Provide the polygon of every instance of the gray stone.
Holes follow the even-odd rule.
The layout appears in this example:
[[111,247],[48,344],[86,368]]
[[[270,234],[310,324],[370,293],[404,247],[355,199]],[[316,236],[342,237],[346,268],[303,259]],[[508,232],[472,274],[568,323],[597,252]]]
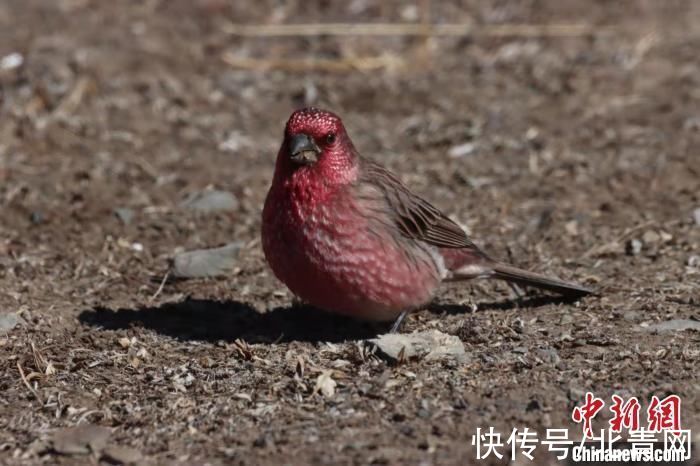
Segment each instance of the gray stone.
[[30,215],[30,220],[32,224],[37,225],[41,224],[45,222],[45,218],[44,214],[40,211],[32,211]]
[[205,190],[190,194],[181,204],[183,208],[205,213],[209,213],[223,211],[233,211],[238,209],[239,205],[238,199],[231,192],[216,190]]
[[107,460],[112,463],[127,465],[139,463],[144,458],[140,451],[130,447],[119,446],[115,445],[109,445],[102,451],[102,458]]
[[0,314],[0,331],[9,331],[15,328],[19,324],[23,322],[22,318],[18,314],[12,313],[5,314]]
[[656,324],[650,325],[644,329],[648,331],[667,332],[674,331],[691,330],[695,330],[700,331],[700,321],[698,321],[687,319],[675,319],[666,321]]
[[114,215],[124,224],[126,225],[130,224],[134,216],[134,210],[127,208],[115,208],[113,211]]
[[106,445],[111,432],[110,428],[94,425],[81,425],[79,426],[62,429],[56,432],[53,437],[53,448],[56,452],[67,455],[88,454],[92,452],[97,453],[101,452]]
[[648,245],[653,245],[659,242],[661,238],[661,236],[656,232],[652,230],[648,230],[643,234],[642,239],[643,244]]
[[174,277],[181,278],[191,278],[214,277],[228,274],[234,267],[238,253],[243,244],[242,242],[234,242],[219,248],[199,250],[184,252],[175,256],[171,273]]

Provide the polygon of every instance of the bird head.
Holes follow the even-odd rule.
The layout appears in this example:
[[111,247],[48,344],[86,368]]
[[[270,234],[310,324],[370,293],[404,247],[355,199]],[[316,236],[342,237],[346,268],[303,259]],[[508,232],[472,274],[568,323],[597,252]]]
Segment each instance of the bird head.
[[293,176],[297,173],[302,176],[315,175],[323,176],[326,181],[341,181],[345,179],[355,171],[357,160],[357,153],[347,134],[341,119],[332,112],[310,107],[295,111],[290,117],[286,124],[283,144],[278,155],[277,170],[283,176]]

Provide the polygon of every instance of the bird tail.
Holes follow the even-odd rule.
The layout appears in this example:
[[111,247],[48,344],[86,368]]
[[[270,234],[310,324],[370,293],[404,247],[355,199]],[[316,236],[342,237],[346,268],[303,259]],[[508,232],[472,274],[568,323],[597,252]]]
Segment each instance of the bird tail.
[[592,289],[588,288],[576,283],[564,281],[559,279],[528,271],[510,265],[499,263],[492,265],[492,272],[488,278],[497,278],[520,285],[534,287],[554,292],[567,297],[576,298],[595,293]]

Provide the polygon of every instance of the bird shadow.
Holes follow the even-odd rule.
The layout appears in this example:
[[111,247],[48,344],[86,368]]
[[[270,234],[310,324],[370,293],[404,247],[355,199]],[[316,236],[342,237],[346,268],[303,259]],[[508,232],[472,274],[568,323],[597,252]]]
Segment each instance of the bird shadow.
[[[308,342],[314,343],[356,341],[374,337],[388,331],[392,324],[365,322],[324,312],[310,306],[302,305],[275,308],[263,314],[250,305],[239,301],[219,301],[204,299],[187,299],[180,302],[167,303],[157,306],[144,306],[137,308],[112,309],[99,307],[82,311],[78,318],[82,324],[109,330],[126,330],[132,328],[144,328],[183,341],[231,342],[240,339],[253,343]],[[478,303],[478,310],[508,310],[518,308],[533,308],[551,304],[571,303],[571,299],[547,296],[539,296],[518,300]],[[469,312],[468,307],[462,305],[435,303],[427,307],[427,311],[438,314],[465,314]]]
[[251,343],[265,343],[298,341],[307,342],[340,342],[370,338],[387,331],[391,324],[377,324],[358,321],[350,318],[331,314],[303,305],[276,308],[264,313],[245,303],[236,301],[219,301],[203,299],[187,299],[180,302],[168,303],[157,306],[145,306],[137,308],[112,309],[99,307],[82,311],[78,318],[82,324],[109,330],[121,330],[142,327],[184,341],[223,341],[230,342],[241,339]]
[[[504,311],[516,309],[531,309],[550,305],[571,304],[581,299],[576,297],[569,297],[546,295],[537,295],[516,299],[510,298],[498,301],[478,302],[476,304],[477,312],[490,311]],[[467,306],[456,304],[434,303],[428,306],[428,310],[433,313],[460,314],[467,312],[473,312]]]

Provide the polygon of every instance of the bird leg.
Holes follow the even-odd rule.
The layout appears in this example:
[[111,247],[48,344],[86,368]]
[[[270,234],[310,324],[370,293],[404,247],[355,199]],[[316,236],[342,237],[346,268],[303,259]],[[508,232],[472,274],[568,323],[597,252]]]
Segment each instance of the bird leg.
[[397,333],[399,330],[406,316],[408,315],[409,311],[403,311],[398,317],[392,326],[390,332],[388,333]]
[[515,301],[516,307],[520,307],[523,302],[525,295],[521,288],[516,284],[511,282],[506,282],[516,296]]

